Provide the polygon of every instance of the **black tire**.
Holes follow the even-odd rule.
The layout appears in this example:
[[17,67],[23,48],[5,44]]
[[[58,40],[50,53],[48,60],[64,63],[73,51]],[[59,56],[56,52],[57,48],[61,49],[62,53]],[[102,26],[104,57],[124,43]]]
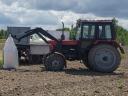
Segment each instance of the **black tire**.
[[66,62],[64,58],[64,57],[59,54],[55,53],[52,54],[48,56],[47,57],[45,61],[45,64],[44,64],[47,71],[59,71],[63,70]]
[[121,59],[120,54],[117,49],[113,46],[106,44],[101,44],[99,45],[98,45],[92,48],[89,52],[88,56],[88,60],[90,68],[91,69],[94,71],[103,72],[107,73],[115,71],[118,67],[120,63]]

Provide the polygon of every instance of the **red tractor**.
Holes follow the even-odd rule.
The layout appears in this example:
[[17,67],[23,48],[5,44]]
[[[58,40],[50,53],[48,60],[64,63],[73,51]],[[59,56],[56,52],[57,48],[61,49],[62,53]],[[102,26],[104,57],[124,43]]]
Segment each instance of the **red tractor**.
[[[23,38],[27,36],[31,35],[35,33],[41,37],[44,41],[50,45],[51,49],[50,53],[49,53],[44,56],[43,55],[43,60],[46,70],[53,71],[59,71],[64,69],[65,66],[66,68],[66,60],[82,60],[86,67],[90,69],[91,70],[101,72],[112,72],[117,69],[121,61],[120,51],[122,53],[124,53],[124,51],[122,47],[116,42],[116,28],[115,24],[113,20],[78,20],[76,25],[77,31],[77,35],[75,39],[76,40],[63,40],[64,38],[60,40],[58,40],[47,32],[41,28],[38,28],[27,31],[24,35],[18,38],[16,36],[12,36],[16,39],[20,41]],[[52,40],[48,41],[42,36],[45,36],[51,39]]]

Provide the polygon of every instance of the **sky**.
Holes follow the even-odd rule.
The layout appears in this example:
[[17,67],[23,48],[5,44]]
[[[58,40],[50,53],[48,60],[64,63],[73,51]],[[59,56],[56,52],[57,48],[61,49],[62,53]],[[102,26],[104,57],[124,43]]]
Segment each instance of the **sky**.
[[64,22],[66,27],[70,27],[73,23],[75,25],[77,19],[86,19],[90,20],[95,19],[95,20],[100,19],[111,19],[114,17],[118,20],[119,24],[120,25],[124,27],[126,29],[128,29],[128,8],[127,3],[128,5],[128,0],[0,0],[0,28],[5,28],[8,26],[23,26],[38,27],[42,27],[47,30],[55,29],[57,28],[61,28],[62,26],[61,22],[63,21]]

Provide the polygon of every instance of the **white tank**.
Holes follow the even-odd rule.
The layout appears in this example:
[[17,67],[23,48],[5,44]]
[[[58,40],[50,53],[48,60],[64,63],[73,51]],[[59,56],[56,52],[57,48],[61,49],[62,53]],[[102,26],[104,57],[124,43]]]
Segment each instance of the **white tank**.
[[18,53],[17,48],[14,42],[12,37],[11,36],[10,34],[7,40],[6,39],[5,45],[3,51],[4,55],[3,53],[4,57],[3,55],[4,59],[4,63],[3,68],[6,69],[16,69],[19,65],[19,64],[18,60],[19,62],[18,57]]

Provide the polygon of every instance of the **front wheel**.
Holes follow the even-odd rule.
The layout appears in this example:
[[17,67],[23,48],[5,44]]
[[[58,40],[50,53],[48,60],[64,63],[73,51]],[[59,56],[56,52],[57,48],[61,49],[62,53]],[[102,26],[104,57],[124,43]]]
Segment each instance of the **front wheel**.
[[45,65],[44,63],[46,70],[51,71],[59,71],[63,70],[66,62],[63,56],[59,54],[55,53],[52,54],[48,56],[47,57],[45,61]]
[[117,69],[119,65],[121,60],[120,55],[120,54],[117,49],[113,46],[105,44],[101,45],[98,45],[91,49],[88,55],[88,59],[89,65],[90,66],[92,70],[100,72],[112,72]]

